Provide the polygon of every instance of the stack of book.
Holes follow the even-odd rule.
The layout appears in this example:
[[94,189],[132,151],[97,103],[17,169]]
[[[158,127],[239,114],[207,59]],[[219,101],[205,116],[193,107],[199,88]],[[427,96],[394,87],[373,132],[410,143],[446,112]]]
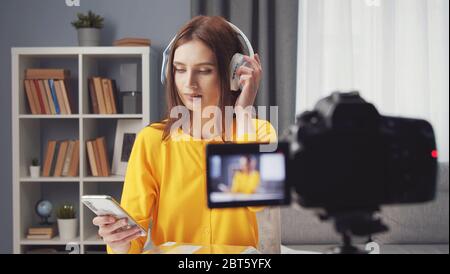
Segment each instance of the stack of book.
[[62,69],[25,69],[25,76],[24,85],[29,107],[32,114],[46,114],[50,115],[63,114],[73,114],[73,102],[68,83],[70,75],[70,71]]
[[56,177],[67,176],[71,177],[78,176],[79,166],[79,159],[80,155],[79,151],[79,140],[62,140],[64,141],[49,140],[47,144],[46,154],[45,155],[42,176],[47,177],[52,176],[51,174]]
[[39,226],[37,227],[30,227],[28,230],[27,240],[28,239],[52,239],[55,235],[55,230],[54,226]]
[[111,172],[106,148],[106,144],[105,137],[100,137],[95,139],[86,141],[86,145],[88,158],[92,176],[96,176],[107,177],[111,175]]
[[113,42],[113,45],[116,46],[149,46],[151,45],[151,41],[150,39],[142,38],[136,38],[128,37],[126,38],[120,39]]
[[117,105],[117,91],[115,81],[107,78],[97,77],[93,77],[88,80],[89,91],[91,104],[91,113],[98,114],[118,114]]

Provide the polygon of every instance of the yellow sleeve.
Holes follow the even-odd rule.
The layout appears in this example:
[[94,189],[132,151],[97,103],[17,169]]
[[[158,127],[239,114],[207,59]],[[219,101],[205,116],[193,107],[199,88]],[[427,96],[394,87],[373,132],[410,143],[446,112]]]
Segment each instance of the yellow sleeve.
[[[148,229],[152,216],[152,212],[154,204],[157,199],[159,188],[155,172],[154,160],[156,147],[151,146],[149,139],[159,138],[154,136],[147,127],[138,134],[132,149],[128,163],[122,195],[121,202],[121,206],[143,227]],[[146,237],[141,237],[132,241],[128,253],[132,254],[141,253],[144,245],[146,241]],[[107,250],[109,254],[114,253],[108,245]]]
[[272,124],[269,122],[265,120],[261,120],[255,119],[254,121],[256,130],[257,132],[257,141],[263,143],[269,142],[270,143],[277,142],[277,133]]
[[248,192],[253,193],[255,193],[260,184],[260,176],[258,171],[256,171],[252,176],[248,176],[250,177],[249,183],[250,181],[250,185],[249,187],[250,191]]

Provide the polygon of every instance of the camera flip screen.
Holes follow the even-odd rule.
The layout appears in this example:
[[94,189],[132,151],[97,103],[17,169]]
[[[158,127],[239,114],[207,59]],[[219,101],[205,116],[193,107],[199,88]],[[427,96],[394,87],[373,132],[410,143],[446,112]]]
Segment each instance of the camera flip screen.
[[251,206],[275,205],[288,204],[289,200],[287,181],[288,145],[284,143],[279,143],[276,151],[268,153],[260,153],[260,144],[212,144],[207,146],[207,181],[208,207],[213,208]]

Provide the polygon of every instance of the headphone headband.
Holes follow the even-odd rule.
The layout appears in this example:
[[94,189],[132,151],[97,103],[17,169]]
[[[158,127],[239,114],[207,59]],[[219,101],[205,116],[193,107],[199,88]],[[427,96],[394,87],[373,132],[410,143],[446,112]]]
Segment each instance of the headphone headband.
[[[169,55],[169,53],[174,42],[177,36],[173,37],[168,45],[163,52],[163,58],[161,72],[161,83],[164,85],[166,77],[166,71]],[[252,57],[254,56],[254,51],[252,46],[249,40],[243,32],[236,26],[230,22],[226,21],[233,29],[236,33],[242,37],[249,53],[249,56]]]

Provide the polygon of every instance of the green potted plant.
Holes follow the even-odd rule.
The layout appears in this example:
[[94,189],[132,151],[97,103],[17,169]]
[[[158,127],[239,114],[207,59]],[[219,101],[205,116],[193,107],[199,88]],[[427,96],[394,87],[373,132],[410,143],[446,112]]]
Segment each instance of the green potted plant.
[[76,28],[78,33],[78,38],[79,46],[100,46],[100,31],[103,27],[104,18],[96,14],[91,11],[90,10],[87,14],[77,13],[77,20],[71,22],[72,26]]
[[38,158],[33,158],[31,164],[30,168],[29,166],[30,171],[30,175],[32,178],[36,178],[40,176],[40,167]]
[[69,204],[65,204],[61,206],[60,206],[57,211],[57,217],[58,229],[61,241],[62,240],[69,240],[74,239],[77,235],[77,224],[76,213],[74,208],[73,205]]

